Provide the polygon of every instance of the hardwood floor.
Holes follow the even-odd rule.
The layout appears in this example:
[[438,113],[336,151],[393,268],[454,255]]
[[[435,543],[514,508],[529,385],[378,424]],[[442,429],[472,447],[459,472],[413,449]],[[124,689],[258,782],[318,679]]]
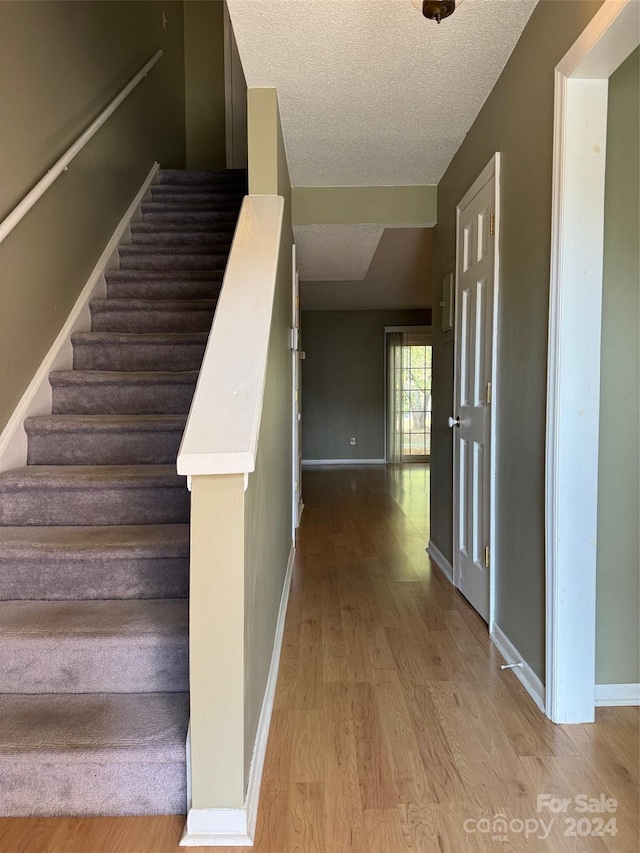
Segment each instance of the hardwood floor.
[[[255,852],[262,853],[465,853],[469,851],[637,851],[639,835],[639,709],[599,709],[595,725],[555,727],[539,712],[511,672],[499,670],[501,661],[488,639],[486,625],[425,556],[428,533],[428,466],[377,467],[305,471],[305,508],[289,605],[275,705],[263,780]],[[0,852],[18,853],[175,853],[184,822],[182,817],[110,819],[6,819],[0,822]],[[578,812],[572,798],[580,794],[617,799],[615,813]],[[571,798],[566,813],[537,812],[537,795]],[[507,821],[506,831],[500,835],[496,815]],[[611,835],[607,820],[617,821],[617,835]],[[206,848],[231,853],[240,848]]]

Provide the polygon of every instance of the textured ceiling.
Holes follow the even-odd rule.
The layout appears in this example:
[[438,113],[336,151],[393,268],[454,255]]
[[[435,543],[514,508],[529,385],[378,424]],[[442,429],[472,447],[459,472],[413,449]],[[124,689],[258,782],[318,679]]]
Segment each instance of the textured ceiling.
[[369,224],[367,225],[314,225],[294,226],[294,236],[296,244],[300,277],[303,282],[312,281],[330,281],[361,280],[365,277],[384,230],[384,226]]
[[409,0],[227,0],[248,86],[277,86],[290,173],[294,186],[437,184],[496,81],[538,0],[465,0],[452,16],[438,25],[424,19]]

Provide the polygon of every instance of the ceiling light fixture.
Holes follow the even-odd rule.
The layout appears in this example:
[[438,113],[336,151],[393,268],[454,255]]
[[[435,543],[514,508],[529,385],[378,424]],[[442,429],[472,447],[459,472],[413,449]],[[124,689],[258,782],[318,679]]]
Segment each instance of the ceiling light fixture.
[[[439,24],[441,20],[452,15],[456,8],[456,0],[412,0],[413,5],[429,20],[434,20]],[[463,1],[458,0],[457,6]]]

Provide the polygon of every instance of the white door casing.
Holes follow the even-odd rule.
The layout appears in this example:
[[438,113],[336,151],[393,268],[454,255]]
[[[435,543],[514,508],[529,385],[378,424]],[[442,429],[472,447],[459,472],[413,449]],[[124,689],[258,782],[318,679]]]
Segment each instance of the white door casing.
[[595,689],[597,498],[600,393],[601,325],[608,79],[640,43],[640,4],[635,0],[605,0],[593,19],[555,69],[554,161],[550,291],[546,451],[546,665],[545,684],[547,716],[556,723],[581,723],[594,721]]
[[453,569],[454,583],[491,627],[493,622],[492,571],[495,490],[494,459],[495,434],[493,413],[495,396],[494,353],[496,339],[498,184],[499,158],[497,154],[457,207],[455,365],[454,413],[449,423],[454,433],[454,530]]

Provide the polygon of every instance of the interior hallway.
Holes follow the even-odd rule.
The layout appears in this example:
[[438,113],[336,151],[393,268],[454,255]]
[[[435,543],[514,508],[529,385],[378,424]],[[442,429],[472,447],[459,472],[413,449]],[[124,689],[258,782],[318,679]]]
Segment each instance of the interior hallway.
[[[304,479],[305,510],[300,532],[258,819],[255,853],[462,853],[487,850],[636,851],[638,838],[638,709],[600,709],[594,726],[557,727],[548,722],[525,693],[513,673],[500,671],[501,659],[490,645],[484,623],[427,558],[429,474],[428,465],[306,469]],[[0,851],[9,853],[175,853],[184,822],[182,817],[0,820]],[[491,833],[465,832],[464,821],[502,814],[510,821],[553,817],[535,812],[538,792],[567,798],[582,793],[595,797],[603,793],[618,800],[616,836],[565,838],[564,816],[558,816],[546,842],[511,831],[506,842],[492,839]],[[240,848],[206,848],[231,853]]]

